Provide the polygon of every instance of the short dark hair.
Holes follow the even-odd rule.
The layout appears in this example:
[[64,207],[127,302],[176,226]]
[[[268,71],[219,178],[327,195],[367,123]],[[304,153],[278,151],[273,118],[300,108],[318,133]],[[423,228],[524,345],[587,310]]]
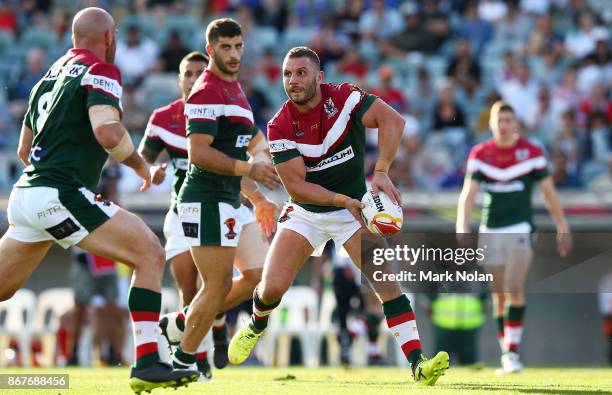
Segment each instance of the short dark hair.
[[190,61],[201,62],[208,64],[209,62],[209,57],[205,54],[201,52],[197,51],[193,51],[184,56],[181,60],[179,64]]
[[214,20],[208,24],[206,31],[206,35],[207,43],[211,44],[218,41],[219,37],[230,37],[240,36],[242,33],[240,24],[233,19],[229,18],[223,18]]
[[316,66],[317,70],[321,70],[321,65],[320,60],[316,52],[310,48],[304,46],[296,47],[289,50],[285,58],[298,58],[305,57],[311,60]]

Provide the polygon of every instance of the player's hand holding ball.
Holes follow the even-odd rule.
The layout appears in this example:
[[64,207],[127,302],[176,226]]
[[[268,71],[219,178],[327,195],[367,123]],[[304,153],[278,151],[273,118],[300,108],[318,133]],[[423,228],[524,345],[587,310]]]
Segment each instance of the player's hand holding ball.
[[366,192],[363,197],[361,202],[363,203],[364,207],[361,211],[366,228],[372,233],[384,236],[390,236],[400,232],[403,224],[403,213],[401,205],[393,201],[386,193],[381,191],[376,192],[372,189]]

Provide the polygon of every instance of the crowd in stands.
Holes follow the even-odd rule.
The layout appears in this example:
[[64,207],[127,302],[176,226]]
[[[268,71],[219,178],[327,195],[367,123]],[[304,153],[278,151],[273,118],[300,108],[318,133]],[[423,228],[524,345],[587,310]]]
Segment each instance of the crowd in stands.
[[[515,107],[525,136],[543,146],[550,161],[550,169],[557,187],[592,188],[612,185],[612,45],[612,3],[608,0],[430,0],[426,1],[376,0],[215,0],[206,1],[122,0],[88,1],[49,0],[0,0],[0,150],[14,152],[30,89],[52,63],[70,47],[70,21],[76,10],[93,4],[108,9],[118,22],[119,38],[115,62],[123,75],[124,122],[137,142],[141,138],[151,111],[179,96],[176,74],[179,61],[188,51],[204,49],[204,28],[211,19],[232,15],[242,25],[245,51],[240,79],[253,108],[256,123],[265,131],[266,123],[286,98],[282,86],[281,60],[288,49],[297,45],[308,45],[319,53],[328,82],[353,82],[376,94],[406,117],[403,142],[392,175],[401,187],[431,190],[461,186],[466,156],[471,146],[488,138],[488,108],[501,97]],[[376,150],[376,133],[368,133],[368,152],[373,156]]]

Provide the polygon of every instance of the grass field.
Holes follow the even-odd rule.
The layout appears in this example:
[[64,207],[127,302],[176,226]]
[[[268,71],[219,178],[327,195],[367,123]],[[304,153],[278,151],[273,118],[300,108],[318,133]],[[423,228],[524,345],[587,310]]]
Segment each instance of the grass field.
[[[492,368],[477,370],[465,368],[451,368],[435,387],[415,387],[411,381],[408,369],[388,368],[367,368],[363,369],[323,368],[314,369],[298,368],[229,368],[214,371],[214,380],[207,383],[194,383],[177,391],[170,389],[156,389],[151,394],[222,394],[226,395],[243,394],[298,394],[302,395],[331,394],[407,394],[411,393],[430,394],[507,394],[511,393],[526,394],[612,394],[612,369],[598,368],[531,368],[518,375],[497,377]],[[130,372],[125,368],[102,368],[40,369],[30,370],[12,368],[0,370],[4,374],[45,373],[68,373],[70,377],[70,390],[12,390],[0,389],[0,394],[76,394],[99,395],[131,394],[127,378]]]

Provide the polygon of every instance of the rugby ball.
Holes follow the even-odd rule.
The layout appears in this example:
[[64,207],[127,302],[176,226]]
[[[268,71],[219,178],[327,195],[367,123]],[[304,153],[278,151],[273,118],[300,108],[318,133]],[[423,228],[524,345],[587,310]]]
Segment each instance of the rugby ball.
[[396,234],[401,230],[403,222],[403,212],[401,206],[392,202],[390,198],[382,191],[375,195],[372,190],[368,190],[361,200],[365,206],[362,210],[362,216],[367,227],[370,232],[384,236],[390,236]]

